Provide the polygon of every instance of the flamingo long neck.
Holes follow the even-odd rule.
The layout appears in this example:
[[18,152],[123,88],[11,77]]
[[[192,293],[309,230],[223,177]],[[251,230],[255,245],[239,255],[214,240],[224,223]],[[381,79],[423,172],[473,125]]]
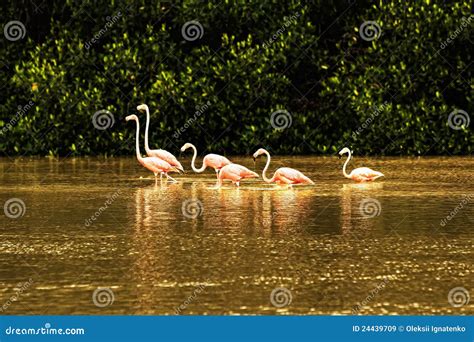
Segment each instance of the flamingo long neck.
[[266,172],[269,167],[271,159],[269,152],[265,151],[265,153],[267,157],[267,161],[265,166],[262,172],[262,177],[265,182],[270,183],[271,181],[271,179],[266,177]]
[[350,176],[346,171],[346,167],[349,162],[351,158],[351,153],[349,150],[348,155],[348,157],[346,161],[343,166],[343,174],[346,178],[350,178]]
[[[145,138],[145,149],[147,154],[150,154],[151,149],[150,151],[148,140],[148,134],[150,119],[150,115],[148,106],[146,106],[146,121]],[[138,122],[137,123],[138,125]]]
[[194,172],[198,173],[202,173],[205,170],[206,166],[203,159],[203,163],[200,169],[196,168],[195,163],[195,162],[197,155],[197,150],[195,146],[191,144],[190,143],[192,150],[193,148],[194,154],[193,152],[193,157],[191,162],[191,166]]
[[136,132],[136,152],[137,160],[141,162],[142,158],[143,159],[140,152],[139,141],[140,129],[139,122],[140,121],[136,120],[137,127]]

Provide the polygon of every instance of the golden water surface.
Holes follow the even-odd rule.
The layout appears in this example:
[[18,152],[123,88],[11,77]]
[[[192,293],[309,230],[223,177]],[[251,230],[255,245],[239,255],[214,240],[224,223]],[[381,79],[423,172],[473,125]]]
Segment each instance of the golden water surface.
[[[449,302],[448,295],[453,288],[462,287],[473,296],[474,224],[474,158],[356,158],[348,167],[367,166],[385,173],[385,177],[372,183],[357,184],[341,176],[342,161],[334,157],[275,157],[269,170],[283,165],[299,169],[315,181],[315,186],[286,187],[262,184],[261,179],[243,180],[239,189],[226,182],[222,189],[215,189],[215,175],[213,169],[199,175],[191,172],[188,159],[181,158],[187,173],[173,176],[179,181],[175,184],[155,183],[153,175],[142,168],[133,157],[107,159],[85,158],[48,159],[41,158],[0,159],[0,194],[4,211],[0,217],[0,314],[361,314],[474,314],[473,300],[460,306]],[[250,157],[233,157],[234,161],[243,164],[260,173],[265,160],[258,160],[255,165]],[[278,287],[285,288],[283,305],[272,305],[271,292]],[[19,212],[7,212],[6,204],[9,199],[19,199],[24,203]],[[94,292],[106,288],[108,298],[94,298]]]

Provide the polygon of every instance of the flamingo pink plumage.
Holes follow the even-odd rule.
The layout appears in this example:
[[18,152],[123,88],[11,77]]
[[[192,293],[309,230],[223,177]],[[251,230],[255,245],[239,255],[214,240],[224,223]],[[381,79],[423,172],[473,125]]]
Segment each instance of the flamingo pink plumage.
[[265,182],[270,183],[275,182],[281,184],[315,184],[312,180],[306,176],[301,172],[293,168],[283,167],[276,170],[272,178],[266,178],[266,172],[269,166],[271,158],[269,152],[262,148],[260,148],[255,152],[253,156],[254,160],[261,155],[264,154],[267,156],[267,162],[265,168],[263,169],[262,176]]
[[174,171],[178,172],[178,170],[167,162],[159,158],[155,157],[147,157],[143,158],[141,155],[139,145],[139,137],[140,133],[139,118],[135,115],[130,115],[126,117],[126,121],[132,120],[136,121],[136,156],[139,163],[149,170],[153,172],[156,180],[157,174],[166,174],[167,178],[172,180],[172,181],[176,182],[176,180],[169,176],[167,172]]
[[223,156],[216,154],[208,154],[203,158],[203,162],[201,168],[199,169],[195,166],[195,162],[197,155],[197,150],[194,145],[190,143],[186,143],[180,148],[183,153],[187,148],[192,148],[194,152],[193,157],[191,162],[191,166],[194,172],[200,173],[204,171],[208,167],[212,168],[215,170],[217,178],[220,169],[225,166],[231,164],[230,160]]
[[378,171],[376,171],[366,167],[362,167],[358,168],[352,170],[350,174],[347,174],[346,167],[349,162],[351,158],[351,151],[346,147],[339,152],[341,158],[343,154],[348,153],[348,157],[343,167],[343,175],[347,178],[349,178],[357,182],[372,181],[380,177],[384,176],[384,174]]
[[146,118],[145,139],[145,148],[146,152],[149,157],[156,157],[161,159],[167,162],[172,166],[176,167],[180,171],[184,171],[181,163],[177,159],[174,155],[167,151],[162,149],[158,149],[152,150],[149,148],[148,139],[148,133],[150,118],[149,107],[145,104],[137,106],[137,111],[145,111],[147,119]]
[[246,178],[258,178],[259,176],[258,174],[241,165],[237,164],[229,164],[221,168],[218,175],[218,185],[221,186],[224,180],[230,180],[238,186],[240,185],[240,180]]

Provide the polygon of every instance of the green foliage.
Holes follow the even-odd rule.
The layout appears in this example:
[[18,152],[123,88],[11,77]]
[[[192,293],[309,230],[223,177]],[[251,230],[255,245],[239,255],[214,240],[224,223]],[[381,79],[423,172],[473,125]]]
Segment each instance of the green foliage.
[[[391,0],[377,3],[341,0],[332,2],[318,1],[311,2],[221,1],[217,3],[188,0],[180,3],[118,0],[102,4],[92,0],[55,2],[53,6],[35,8],[31,1],[10,1],[0,4],[4,23],[19,19],[26,27],[26,37],[17,41],[2,40],[1,55],[0,147],[3,155],[47,154],[58,155],[130,154],[134,152],[134,125],[124,122],[125,115],[136,113],[137,104],[147,103],[152,113],[150,145],[176,152],[184,142],[193,142],[199,149],[231,154],[250,153],[260,146],[270,147],[274,153],[334,153],[344,145],[352,147],[357,153],[401,155],[446,154],[470,154],[473,150],[472,124],[456,130],[448,126],[448,115],[456,109],[463,109],[474,119],[472,67],[472,21],[460,30],[463,17],[469,18],[472,2],[415,1]],[[99,109],[112,112],[116,123],[106,130],[96,130],[91,119]],[[184,39],[181,31],[184,23],[196,19],[203,27],[202,38],[191,41]],[[375,40],[363,40],[358,28],[367,20],[375,21],[381,27],[381,35]],[[292,125],[282,130],[272,128],[271,113],[282,109],[291,113]],[[455,39],[440,47],[454,32],[458,32]],[[18,110],[31,101],[35,104],[27,110]],[[145,115],[139,114],[143,128]]]

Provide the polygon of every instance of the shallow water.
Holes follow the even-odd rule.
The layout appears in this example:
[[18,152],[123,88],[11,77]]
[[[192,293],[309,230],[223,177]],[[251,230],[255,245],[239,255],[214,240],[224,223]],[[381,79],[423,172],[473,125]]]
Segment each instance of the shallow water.
[[[387,176],[373,183],[357,184],[341,176],[342,161],[332,157],[275,157],[270,170],[283,165],[298,168],[317,183],[314,187],[285,187],[265,185],[259,180],[245,180],[239,190],[229,183],[219,190],[214,189],[215,176],[213,171],[197,174],[172,175],[180,181],[176,184],[156,184],[151,174],[141,168],[133,157],[106,159],[0,159],[0,189],[2,204],[13,198],[21,199],[25,205],[19,212],[2,213],[0,220],[0,309],[5,314],[398,314],[474,314],[473,301],[457,308],[449,303],[448,294],[454,287],[463,287],[473,295],[474,226],[473,219],[474,186],[472,181],[474,158],[356,158],[349,166],[368,166],[383,172]],[[260,172],[265,161],[236,157],[232,159]],[[272,305],[271,292],[280,286],[288,290],[275,298]],[[455,299],[463,304],[462,290]],[[184,167],[189,170],[189,159],[183,159]]]

